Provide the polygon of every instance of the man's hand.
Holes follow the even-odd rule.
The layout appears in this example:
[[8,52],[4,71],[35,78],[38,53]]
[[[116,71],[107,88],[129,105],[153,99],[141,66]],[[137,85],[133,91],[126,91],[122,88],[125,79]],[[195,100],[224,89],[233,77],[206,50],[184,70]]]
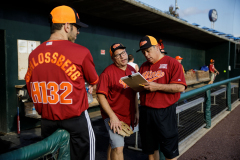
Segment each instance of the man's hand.
[[91,85],[89,85],[88,90],[88,91],[91,95],[93,91],[93,86]]
[[110,125],[111,131],[112,129],[114,133],[118,132],[118,134],[121,129],[122,131],[121,123],[116,115],[111,108],[105,96],[106,95],[101,94],[97,94],[98,99],[99,103],[100,104],[102,108],[109,117],[110,119]]
[[96,87],[96,85],[89,85],[89,88],[88,86],[89,89],[88,91],[91,95],[93,93],[93,89],[97,88]]
[[150,91],[153,92],[159,90],[159,83],[153,82],[151,82],[142,84],[142,86],[143,84],[145,89]]
[[111,117],[110,118],[110,125],[111,131],[112,129],[115,134],[117,132],[118,134],[121,129],[122,131],[121,123],[116,115],[115,115]]
[[121,123],[116,115],[110,106],[105,96],[106,95],[101,94],[97,94],[98,99],[100,104],[102,108],[109,117],[110,119],[110,129],[115,133],[117,132],[118,134],[120,130],[121,132],[122,128]]

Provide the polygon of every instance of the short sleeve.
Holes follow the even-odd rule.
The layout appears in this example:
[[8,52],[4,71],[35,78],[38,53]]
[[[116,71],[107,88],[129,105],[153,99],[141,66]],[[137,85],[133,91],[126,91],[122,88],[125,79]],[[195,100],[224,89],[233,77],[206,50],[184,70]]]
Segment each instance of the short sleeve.
[[144,63],[140,66],[139,71],[139,73],[142,74],[143,72],[143,68],[145,63]]
[[172,64],[170,68],[171,68],[170,73],[171,71],[171,76],[170,83],[181,84],[185,86],[186,89],[187,87],[183,71],[183,69],[182,65],[178,62],[173,60]]
[[32,69],[30,68],[29,59],[28,60],[28,69],[24,79],[25,79],[27,88],[28,94],[31,95],[30,84],[32,72]]
[[109,82],[109,78],[107,74],[106,73],[102,73],[99,78],[99,84],[98,82],[96,93],[99,94],[104,94],[107,98],[108,94],[109,86],[108,87]]
[[95,65],[93,61],[92,55],[91,55],[89,51],[89,54],[87,54],[83,61],[82,65],[85,79],[92,85],[97,84],[99,79],[95,69]]

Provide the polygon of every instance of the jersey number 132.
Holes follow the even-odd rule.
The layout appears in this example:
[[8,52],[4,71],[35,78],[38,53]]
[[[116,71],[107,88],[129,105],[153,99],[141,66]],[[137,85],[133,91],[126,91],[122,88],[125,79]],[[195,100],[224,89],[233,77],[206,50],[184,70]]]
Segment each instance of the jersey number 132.
[[[69,82],[61,82],[59,85],[55,82],[54,82],[51,81],[46,84],[46,82],[31,82],[30,84],[31,92],[31,96],[34,103],[53,104],[58,104],[56,103],[60,102],[60,104],[72,104],[72,99],[67,99],[67,96],[73,91],[73,87],[71,83]],[[60,90],[64,91],[59,95],[58,91]]]

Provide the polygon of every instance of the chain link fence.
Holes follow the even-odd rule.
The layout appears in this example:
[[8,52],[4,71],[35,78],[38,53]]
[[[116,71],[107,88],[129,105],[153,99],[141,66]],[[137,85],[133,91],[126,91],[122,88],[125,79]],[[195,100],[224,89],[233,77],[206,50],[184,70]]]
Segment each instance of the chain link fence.
[[[206,93],[204,92],[199,94],[198,94],[191,97],[178,102],[177,110],[176,114],[178,122],[179,142],[183,141],[186,138],[195,132],[199,129],[203,128],[206,124],[206,120],[204,116],[204,108],[206,97]],[[228,85],[221,85],[210,89],[212,90],[211,91],[211,109],[210,107],[211,115],[211,119],[215,118],[219,113],[228,109],[227,103],[226,92],[227,88],[225,87]],[[233,81],[231,84],[231,103],[237,102],[238,98],[238,79],[237,81]]]

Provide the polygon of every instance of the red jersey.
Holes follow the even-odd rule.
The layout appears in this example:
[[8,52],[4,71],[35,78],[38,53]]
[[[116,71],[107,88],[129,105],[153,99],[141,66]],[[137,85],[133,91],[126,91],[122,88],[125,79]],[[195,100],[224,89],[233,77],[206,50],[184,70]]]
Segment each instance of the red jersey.
[[[177,60],[173,58],[168,56],[164,56],[164,57],[160,59],[160,60],[153,64],[149,62],[148,61],[142,64],[139,71],[148,82],[154,82],[162,84],[170,84],[172,83],[181,84],[187,87],[183,71],[182,66]],[[151,92],[146,90],[141,92],[140,93],[140,97],[141,105],[153,108],[166,108],[175,103],[179,100],[180,96],[180,92],[174,93],[169,93],[161,91]]]
[[90,51],[85,47],[71,42],[67,40],[58,40],[54,41],[48,41],[43,43],[33,50],[29,56],[28,70],[25,76],[25,80],[26,82],[29,95],[31,96],[37,111],[42,117],[43,119],[56,120],[62,120],[67,119],[78,116],[89,107],[88,102],[87,95],[85,87],[85,80],[93,85],[98,82],[98,78]]
[[215,70],[214,64],[211,64],[210,63],[209,68],[210,73],[213,72],[214,74]]
[[[131,75],[136,72],[134,68],[132,66],[128,65],[125,71],[119,68],[114,64],[112,64],[106,68],[101,74],[99,80],[96,93],[105,95],[108,102],[111,108],[114,112],[120,121],[122,121],[128,124],[133,126],[134,124],[135,108],[135,98],[136,92],[124,83],[120,78],[126,76]],[[108,115],[104,112],[102,108],[101,107],[101,112],[103,119],[108,118]]]

